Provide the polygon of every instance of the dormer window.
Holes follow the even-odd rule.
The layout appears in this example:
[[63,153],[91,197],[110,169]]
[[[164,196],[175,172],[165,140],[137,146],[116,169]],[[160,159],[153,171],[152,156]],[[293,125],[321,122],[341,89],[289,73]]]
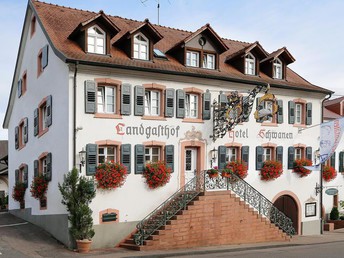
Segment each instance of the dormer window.
[[203,54],[203,68],[211,69],[215,69],[215,55],[213,54]]
[[105,46],[106,38],[106,33],[101,29],[97,26],[91,26],[87,31],[88,35],[87,40],[87,51],[91,53],[101,54],[105,54],[106,44]]
[[273,64],[273,77],[276,79],[282,79],[282,62],[278,59],[276,59]]
[[245,74],[250,75],[255,75],[255,58],[252,54],[248,53],[245,57]]
[[134,49],[133,56],[135,59],[148,60],[149,58],[149,40],[142,34],[140,33],[134,36]]
[[186,56],[186,65],[189,66],[195,67],[199,67],[199,53],[197,52],[191,51],[187,51]]

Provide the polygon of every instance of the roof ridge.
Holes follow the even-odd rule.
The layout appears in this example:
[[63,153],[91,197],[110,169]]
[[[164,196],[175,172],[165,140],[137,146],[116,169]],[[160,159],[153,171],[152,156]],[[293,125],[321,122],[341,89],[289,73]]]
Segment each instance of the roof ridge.
[[[59,7],[62,7],[67,9],[81,11],[85,12],[92,13],[96,14],[100,12],[98,10],[98,12],[87,10],[76,8],[71,7],[57,4],[44,2],[45,1],[36,0],[32,0],[33,2],[42,3],[48,5]],[[100,11],[102,11],[101,9]]]

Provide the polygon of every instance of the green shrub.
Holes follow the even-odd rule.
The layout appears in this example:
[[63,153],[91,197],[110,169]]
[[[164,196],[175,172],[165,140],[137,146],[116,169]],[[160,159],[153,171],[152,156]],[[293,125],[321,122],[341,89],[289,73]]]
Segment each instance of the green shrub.
[[339,217],[340,220],[344,220],[344,216],[343,215]]
[[338,220],[339,216],[339,212],[337,207],[333,207],[330,214],[330,220]]

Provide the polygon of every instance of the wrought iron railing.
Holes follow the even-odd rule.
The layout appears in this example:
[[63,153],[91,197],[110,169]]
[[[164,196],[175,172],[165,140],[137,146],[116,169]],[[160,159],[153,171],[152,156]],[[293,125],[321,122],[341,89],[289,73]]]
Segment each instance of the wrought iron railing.
[[157,230],[162,226],[166,225],[166,222],[176,215],[180,210],[185,209],[188,203],[190,202],[203,191],[204,188],[202,180],[198,180],[203,177],[197,175],[170,197],[163,203],[148,215],[140,222],[136,226],[138,232],[134,234],[134,238],[135,244],[139,245],[143,245],[143,242]]
[[207,173],[203,171],[204,177],[204,191],[215,190],[230,190],[240,197],[244,202],[248,204],[262,215],[268,219],[287,234],[290,235],[294,235],[295,231],[292,220],[274,206],[272,202],[270,201],[257,190],[247,182],[236,175],[230,172],[229,177],[225,177],[221,176],[221,171],[216,177],[212,177]]

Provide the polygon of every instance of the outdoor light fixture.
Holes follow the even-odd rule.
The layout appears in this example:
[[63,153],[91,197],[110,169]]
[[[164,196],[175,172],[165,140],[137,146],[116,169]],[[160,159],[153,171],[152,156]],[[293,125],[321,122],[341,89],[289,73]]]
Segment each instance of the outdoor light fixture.
[[86,153],[86,152],[83,147],[82,149],[79,153],[80,167],[80,171],[81,173],[81,168],[85,165]]
[[217,156],[217,149],[215,147],[210,151],[211,153],[211,159],[210,161],[211,165],[211,169],[213,167],[213,163],[215,163]]

